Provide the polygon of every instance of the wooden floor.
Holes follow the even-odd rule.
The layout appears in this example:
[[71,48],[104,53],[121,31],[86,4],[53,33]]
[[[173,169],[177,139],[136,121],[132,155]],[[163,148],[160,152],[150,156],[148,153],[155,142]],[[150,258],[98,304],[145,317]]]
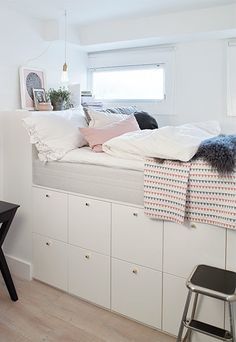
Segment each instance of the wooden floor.
[[94,306],[67,294],[36,281],[29,282],[17,279],[14,279],[20,301],[14,303],[10,299],[3,283],[0,281],[0,342],[7,342],[78,342],[174,342],[175,339],[144,326]]

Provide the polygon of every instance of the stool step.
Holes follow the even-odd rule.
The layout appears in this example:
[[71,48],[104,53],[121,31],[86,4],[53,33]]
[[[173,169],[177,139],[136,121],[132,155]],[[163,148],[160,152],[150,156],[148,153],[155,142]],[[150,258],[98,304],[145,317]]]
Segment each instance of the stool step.
[[232,334],[228,331],[200,321],[194,320],[188,321],[190,320],[186,320],[185,322],[184,320],[184,326],[188,329],[190,329],[197,332],[202,333],[221,340],[224,341],[232,341]]

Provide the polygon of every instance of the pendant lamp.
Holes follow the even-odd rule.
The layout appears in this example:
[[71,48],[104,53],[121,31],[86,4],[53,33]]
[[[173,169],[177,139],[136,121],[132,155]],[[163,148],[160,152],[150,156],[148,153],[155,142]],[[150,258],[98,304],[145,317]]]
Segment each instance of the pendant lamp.
[[64,83],[64,84],[69,82],[68,70],[67,59],[67,12],[65,9],[64,16],[64,61],[61,78],[61,82]]

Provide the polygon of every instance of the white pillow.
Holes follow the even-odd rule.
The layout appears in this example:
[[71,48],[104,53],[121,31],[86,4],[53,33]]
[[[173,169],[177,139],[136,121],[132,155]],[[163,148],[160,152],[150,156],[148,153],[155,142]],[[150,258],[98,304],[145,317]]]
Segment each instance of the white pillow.
[[[60,115],[50,114],[41,114],[35,113],[31,116],[23,119],[23,124],[27,130],[27,131],[30,136],[31,143],[36,145],[36,147],[39,153],[38,155],[40,160],[45,161],[56,160],[60,159],[68,152],[76,148],[86,145],[86,142],[79,130],[79,127],[86,127],[87,125],[85,117],[71,112],[72,113],[60,113]],[[63,115],[70,115],[64,118]]]
[[101,112],[95,111],[89,108],[88,109],[88,113],[91,119],[91,120],[89,123],[89,127],[97,128],[106,126],[106,125],[123,120],[128,118],[128,115],[124,114],[113,114],[105,112]]

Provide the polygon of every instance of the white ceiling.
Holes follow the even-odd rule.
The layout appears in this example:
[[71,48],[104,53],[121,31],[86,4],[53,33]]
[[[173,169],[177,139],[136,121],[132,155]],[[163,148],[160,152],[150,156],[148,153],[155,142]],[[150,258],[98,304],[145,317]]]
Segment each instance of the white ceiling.
[[41,19],[59,19],[63,17],[64,9],[67,9],[68,13],[68,21],[74,24],[83,25],[104,20],[124,18],[131,18],[153,14],[164,13],[187,10],[204,8],[230,4],[236,2],[236,0],[42,0],[38,1],[30,0],[0,0],[0,6],[4,6],[10,8],[15,9],[33,17]]

